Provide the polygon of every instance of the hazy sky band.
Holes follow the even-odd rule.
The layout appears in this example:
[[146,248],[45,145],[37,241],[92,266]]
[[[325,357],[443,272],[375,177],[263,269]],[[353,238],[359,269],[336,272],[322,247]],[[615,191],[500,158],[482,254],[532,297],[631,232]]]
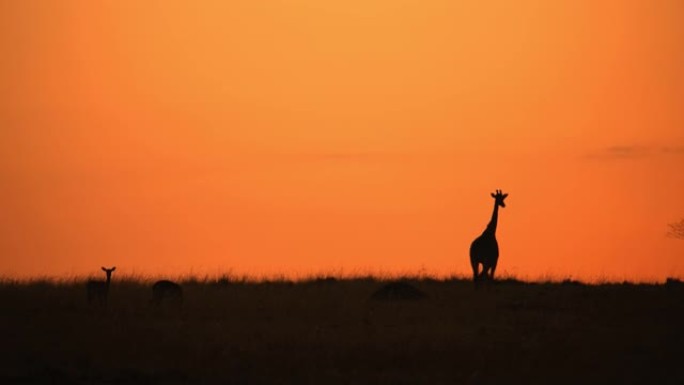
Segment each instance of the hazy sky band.
[[82,1],[0,2],[0,194],[0,271],[7,274],[88,273],[108,264],[145,273],[219,269],[250,272],[355,269],[402,271],[424,265],[429,271],[467,273],[468,245],[487,225],[492,203],[488,193],[500,187],[511,194],[499,217],[500,270],[521,275],[609,276],[635,279],[682,275],[683,242],[665,237],[667,224],[684,216],[684,204],[678,199],[684,186],[684,116],[680,104],[684,98],[683,4],[676,0],[652,2],[596,1],[519,2],[431,1],[298,1],[100,2]]

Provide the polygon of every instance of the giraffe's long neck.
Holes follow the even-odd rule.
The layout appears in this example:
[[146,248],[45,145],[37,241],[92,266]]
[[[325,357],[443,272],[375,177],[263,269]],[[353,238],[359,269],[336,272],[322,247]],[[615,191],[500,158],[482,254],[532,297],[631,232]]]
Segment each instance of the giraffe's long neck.
[[485,231],[487,233],[492,234],[490,235],[495,235],[497,226],[498,218],[498,206],[497,202],[495,202],[491,219]]

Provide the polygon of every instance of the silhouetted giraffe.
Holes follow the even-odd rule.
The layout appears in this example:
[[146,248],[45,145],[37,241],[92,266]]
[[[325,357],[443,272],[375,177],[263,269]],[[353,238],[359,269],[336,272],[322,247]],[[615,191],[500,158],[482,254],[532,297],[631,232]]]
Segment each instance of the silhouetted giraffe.
[[[496,190],[496,193],[491,193],[491,196],[495,199],[493,213],[490,221],[483,233],[473,241],[470,247],[470,259],[473,272],[473,278],[476,285],[479,280],[493,280],[495,270],[497,265],[499,254],[498,244],[496,238],[496,232],[498,216],[498,206],[505,207],[504,200],[509,194],[503,194],[501,190]],[[478,272],[480,263],[482,266],[482,271]]]
[[108,294],[111,281],[111,276],[116,267],[109,268],[101,267],[102,271],[104,271],[106,275],[106,281],[96,280],[89,280],[86,284],[88,303],[91,304],[95,301],[101,305],[106,305],[108,298]]

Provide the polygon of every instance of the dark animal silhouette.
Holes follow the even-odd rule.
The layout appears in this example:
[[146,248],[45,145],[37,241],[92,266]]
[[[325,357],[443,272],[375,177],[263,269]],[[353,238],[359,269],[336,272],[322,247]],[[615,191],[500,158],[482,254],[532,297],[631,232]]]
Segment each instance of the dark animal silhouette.
[[398,282],[391,282],[384,285],[382,287],[372,294],[371,298],[377,300],[419,300],[427,297],[426,294],[409,283],[400,281]]
[[182,304],[183,296],[182,289],[180,285],[174,282],[167,280],[160,280],[155,283],[152,287],[153,297],[151,302],[156,305],[159,305],[166,301],[167,302],[173,302],[178,304]]
[[102,267],[101,268],[106,274],[106,281],[98,280],[89,280],[86,284],[88,304],[96,302],[101,305],[105,305],[107,304],[112,272],[115,271],[116,267],[109,269]]
[[[496,238],[496,233],[498,217],[498,207],[505,208],[504,200],[509,194],[503,194],[501,190],[496,190],[496,193],[490,193],[495,201],[492,216],[490,221],[483,233],[473,241],[470,247],[470,260],[473,272],[473,279],[476,285],[480,281],[493,280],[499,256],[499,250]],[[482,265],[482,270],[479,272],[479,265]]]

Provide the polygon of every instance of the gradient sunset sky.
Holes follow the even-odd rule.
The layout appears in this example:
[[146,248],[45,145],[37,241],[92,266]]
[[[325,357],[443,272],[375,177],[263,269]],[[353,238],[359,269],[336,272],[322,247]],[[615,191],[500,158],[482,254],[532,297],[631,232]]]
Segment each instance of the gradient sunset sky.
[[684,276],[684,241],[666,237],[667,224],[684,217],[684,0],[601,1],[317,0],[143,1],[0,0],[0,276],[73,275],[97,274],[100,266],[116,265],[120,274],[246,273],[250,274],[395,273],[469,274],[468,247],[489,222],[495,188],[511,194],[500,214],[497,236],[502,251],[497,272],[530,279],[547,276],[583,279],[652,280]]

